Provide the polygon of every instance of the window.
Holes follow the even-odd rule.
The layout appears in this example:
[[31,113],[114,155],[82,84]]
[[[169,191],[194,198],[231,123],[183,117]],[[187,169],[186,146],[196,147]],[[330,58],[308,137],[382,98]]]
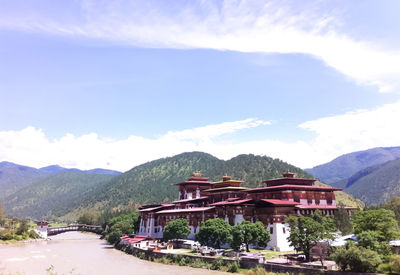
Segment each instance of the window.
[[273,232],[273,227],[270,227],[270,233],[272,236]]
[[313,196],[312,192],[308,192],[307,195],[307,200],[308,204],[312,204],[312,200]]
[[315,204],[318,205],[320,204],[320,193],[315,193]]
[[283,227],[283,228],[283,232],[285,235],[286,231],[285,227]]
[[294,195],[294,201],[296,202],[300,202],[300,195],[297,191],[296,193],[294,193],[293,197]]
[[330,192],[326,194],[327,203],[328,205],[332,205],[332,192],[331,194]]

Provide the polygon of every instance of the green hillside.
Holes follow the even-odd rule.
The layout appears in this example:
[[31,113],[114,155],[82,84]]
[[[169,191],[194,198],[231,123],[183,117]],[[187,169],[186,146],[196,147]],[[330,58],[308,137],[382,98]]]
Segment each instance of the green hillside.
[[347,187],[344,191],[351,194],[365,202],[367,205],[376,204],[381,204],[379,203],[390,201],[393,196],[400,196],[400,159],[396,159],[377,166],[370,167],[360,171],[348,179],[345,183]]
[[[7,214],[22,217],[42,218],[59,217],[68,221],[74,221],[86,210],[101,210],[117,207],[122,208],[133,205],[164,202],[171,202],[177,199],[178,189],[174,184],[185,180],[194,172],[201,172],[213,181],[219,180],[225,175],[230,175],[234,178],[244,180],[243,186],[250,187],[256,187],[263,186],[263,180],[280,177],[283,172],[290,171],[297,173],[299,177],[312,177],[304,171],[282,161],[263,156],[247,155],[240,155],[227,161],[221,160],[209,154],[198,152],[191,152],[157,160],[140,165],[123,174],[115,176],[107,175],[86,174],[77,172],[67,172],[50,176],[6,198],[4,205]],[[338,199],[343,201],[347,205],[360,205],[359,201],[346,194],[337,193]]]
[[6,197],[15,192],[21,188],[25,187],[33,183],[38,179],[43,178],[49,175],[46,171],[42,171],[31,167],[20,165],[8,162],[0,162],[0,202]]
[[77,207],[76,202],[84,195],[103,185],[114,177],[113,175],[95,174],[87,174],[79,172],[65,172],[60,174],[52,175],[40,180],[29,186],[20,190],[4,199],[3,204],[6,213],[10,216],[27,217],[36,219],[55,216],[61,216],[73,210]]
[[[73,212],[65,216],[65,218],[72,219],[76,218],[80,212],[86,209],[97,209],[115,207],[122,207],[128,205],[142,204],[164,202],[164,203],[173,201],[177,199],[178,188],[172,184],[186,180],[194,171],[199,171],[212,180],[220,180],[223,175],[230,175],[234,178],[244,180],[243,186],[250,187],[254,187],[263,186],[262,180],[280,177],[282,173],[288,170],[297,173],[299,177],[312,177],[302,170],[296,167],[279,160],[263,156],[247,155],[240,155],[227,161],[220,160],[213,156],[205,153],[197,152],[185,153],[173,157],[161,159],[138,166],[123,174],[114,178],[107,184],[83,197],[80,203],[81,207]],[[341,192],[338,199],[349,205],[358,206],[363,204],[350,196]]]
[[343,155],[325,164],[319,165],[311,169],[306,169],[306,171],[315,177],[326,183],[336,187],[342,187],[343,183],[342,181],[350,177],[359,171],[365,168],[385,163],[386,162],[400,158],[400,147],[387,147],[385,148],[375,148]]

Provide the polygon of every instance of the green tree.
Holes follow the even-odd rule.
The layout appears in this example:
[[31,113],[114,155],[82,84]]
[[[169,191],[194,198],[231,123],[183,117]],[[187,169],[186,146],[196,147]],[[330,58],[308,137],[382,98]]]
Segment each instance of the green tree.
[[382,262],[380,257],[377,252],[367,249],[363,247],[359,247],[351,242],[345,245],[347,246],[339,247],[332,255],[332,257],[339,266],[343,272],[348,269],[351,271],[358,272],[375,272],[377,268]]
[[380,273],[399,274],[400,274],[400,255],[394,255],[390,258],[389,262],[381,264],[378,268],[378,272]]
[[5,224],[6,217],[2,206],[0,202],[0,226],[4,226]]
[[258,221],[259,222],[253,223],[245,220],[233,227],[232,231],[232,235],[231,246],[238,251],[243,243],[246,247],[246,251],[249,251],[249,245],[252,244],[261,247],[265,247],[270,240],[271,240],[270,235],[268,230],[266,230],[262,222]]
[[313,216],[309,217],[303,216],[299,217],[291,216],[286,219],[286,221],[290,227],[290,234],[288,240],[293,247],[298,251],[302,251],[305,255],[307,261],[311,260],[310,259],[310,249],[320,241],[328,238],[333,240],[333,233],[335,231],[335,227],[334,223],[332,219],[328,217],[322,217],[319,211],[316,211]]
[[190,229],[188,225],[188,223],[186,219],[175,219],[177,220],[170,221],[166,226],[164,229],[163,236],[165,240],[180,239],[186,238],[190,233]]
[[358,242],[358,246],[363,247],[367,249],[372,250],[376,252],[380,255],[387,255],[391,254],[391,250],[390,245],[386,242],[380,242],[379,239],[379,233],[375,231],[371,231],[367,230],[369,231],[364,231],[356,235]]
[[100,213],[96,211],[86,211],[79,217],[77,222],[80,224],[93,225],[97,225],[99,221]]
[[397,227],[398,227],[394,212],[390,210],[382,209],[372,210],[360,211],[356,212],[354,216],[352,221],[354,229],[356,235],[362,232],[367,231],[373,231],[377,232],[377,237],[380,242],[393,240],[398,237]]
[[232,238],[231,234],[232,228],[229,223],[224,220],[219,218],[210,219],[203,223],[202,224],[198,233],[196,233],[196,240],[200,242],[201,245],[206,245],[208,246],[220,248],[221,244],[230,243]]
[[108,219],[104,222],[103,227],[105,230],[104,234],[107,241],[113,244],[117,244],[119,241],[121,236],[127,234],[132,234],[137,231],[137,225],[139,221],[139,212],[135,209],[131,209],[125,211],[112,213],[108,212],[103,214],[101,219]]
[[24,219],[25,220],[21,220],[18,226],[17,232],[15,232],[19,235],[23,235],[21,234],[26,233],[29,231],[29,221]]
[[340,206],[339,206],[334,216],[335,222],[337,228],[343,235],[347,235],[351,233],[352,233],[353,229],[353,226],[352,226],[350,217],[347,211],[344,207]]
[[385,209],[393,211],[395,215],[396,219],[399,225],[400,223],[400,197],[397,196],[393,196],[391,200],[391,201],[384,203],[381,204],[380,207]]

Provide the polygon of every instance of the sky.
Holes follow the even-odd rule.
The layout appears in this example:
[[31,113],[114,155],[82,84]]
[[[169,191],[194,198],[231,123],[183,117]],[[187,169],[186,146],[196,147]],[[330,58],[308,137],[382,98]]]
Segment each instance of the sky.
[[256,1],[169,1],[79,0],[63,1],[41,0],[0,0],[0,161],[7,161],[39,168],[55,164],[83,169],[102,168],[126,171],[139,164],[189,151],[203,151],[222,159],[229,159],[239,154],[265,155],[282,160],[302,168],[309,168],[329,161],[343,154],[377,147],[400,146],[400,19],[397,14],[400,4],[398,0]]

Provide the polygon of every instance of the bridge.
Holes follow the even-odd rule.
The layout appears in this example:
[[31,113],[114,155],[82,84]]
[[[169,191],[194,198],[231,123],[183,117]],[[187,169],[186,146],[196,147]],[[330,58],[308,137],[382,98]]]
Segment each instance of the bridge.
[[102,227],[100,226],[91,225],[81,224],[71,224],[71,225],[59,227],[51,227],[47,228],[47,234],[48,236],[55,235],[66,232],[73,231],[77,231],[92,232],[97,234],[101,234],[102,232]]

